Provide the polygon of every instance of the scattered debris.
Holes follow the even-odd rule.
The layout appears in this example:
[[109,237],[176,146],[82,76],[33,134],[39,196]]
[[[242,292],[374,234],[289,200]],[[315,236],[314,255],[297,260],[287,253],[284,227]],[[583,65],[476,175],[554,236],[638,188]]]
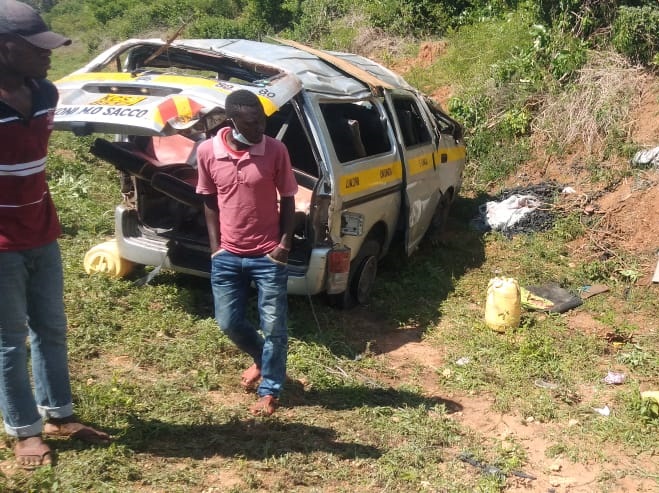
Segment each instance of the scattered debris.
[[611,412],[609,407],[607,406],[609,405],[606,405],[602,408],[592,408],[593,410],[603,416],[607,417],[609,416]]
[[523,217],[539,207],[540,203],[536,197],[532,195],[513,195],[502,201],[489,201],[480,206],[479,210],[484,219],[486,225],[495,230],[504,230],[509,229],[523,218]]
[[605,336],[604,336],[607,342],[620,345],[633,342],[633,333],[625,334],[618,331],[614,332],[606,332]]
[[514,234],[546,231],[552,227],[554,220],[553,204],[555,196],[563,189],[555,182],[546,182],[541,184],[523,187],[519,187],[502,192],[496,201],[487,202],[479,207],[479,215],[471,221],[472,227],[481,231],[497,230],[509,237]]
[[641,391],[640,394],[642,399],[648,399],[655,400],[658,404],[659,402],[659,391],[651,390],[644,390],[646,391]]
[[594,285],[587,285],[580,288],[580,297],[583,299],[587,299],[598,294],[610,291],[609,290],[608,286],[601,284],[596,284]]
[[[484,463],[474,458],[473,454],[467,452],[463,452],[457,457],[462,461],[468,463],[475,467],[481,469],[483,473],[494,476],[503,477],[507,475],[503,470],[496,466]],[[515,470],[510,472],[510,474],[521,478],[533,480],[537,479],[536,477],[521,471]]]
[[605,377],[603,379],[605,383],[612,385],[618,385],[624,383],[625,379],[625,374],[616,372],[609,371]]
[[655,147],[655,148],[647,150],[639,151],[635,154],[631,161],[632,165],[639,167],[646,168],[655,167],[659,167],[659,147]]
[[583,303],[582,299],[576,296],[556,283],[548,283],[546,284],[521,288],[521,298],[522,306],[528,309],[552,312],[553,313],[562,313],[579,306]]
[[550,389],[555,390],[553,389],[558,389],[559,385],[555,383],[547,381],[541,379],[537,379],[534,381],[534,385],[541,388]]

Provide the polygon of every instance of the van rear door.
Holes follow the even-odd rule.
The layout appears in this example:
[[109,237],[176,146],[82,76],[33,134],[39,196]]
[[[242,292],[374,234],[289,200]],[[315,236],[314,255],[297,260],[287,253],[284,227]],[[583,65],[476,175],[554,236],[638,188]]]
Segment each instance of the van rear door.
[[436,160],[436,146],[426,112],[421,106],[417,97],[412,92],[401,90],[385,90],[385,97],[392,114],[398,142],[404,162],[404,213],[406,217],[405,240],[406,251],[409,256],[418,246],[429,226],[441,195]]

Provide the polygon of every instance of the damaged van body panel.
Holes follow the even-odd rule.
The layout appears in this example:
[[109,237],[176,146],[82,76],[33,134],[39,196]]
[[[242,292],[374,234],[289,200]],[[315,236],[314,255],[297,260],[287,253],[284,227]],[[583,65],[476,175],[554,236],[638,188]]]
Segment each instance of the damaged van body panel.
[[299,187],[296,198],[296,221],[293,245],[289,257],[289,293],[312,295],[327,292],[332,302],[343,307],[366,302],[375,281],[377,262],[400,236],[409,255],[414,251],[442,208],[448,207],[460,189],[465,158],[461,126],[399,76],[375,62],[357,55],[317,50],[284,39],[275,44],[244,40],[177,40],[170,43],[155,39],[132,39],[111,47],[80,69],[56,82],[61,95],[55,118],[55,128],[80,134],[115,134],[115,139],[96,138],[90,152],[118,168],[124,200],[115,210],[115,234],[120,257],[138,264],[168,268],[193,275],[208,276],[210,269],[210,254],[201,198],[196,195],[196,146],[227,124],[223,107],[227,95],[240,88],[252,91],[260,98],[267,115],[266,133],[287,145]]

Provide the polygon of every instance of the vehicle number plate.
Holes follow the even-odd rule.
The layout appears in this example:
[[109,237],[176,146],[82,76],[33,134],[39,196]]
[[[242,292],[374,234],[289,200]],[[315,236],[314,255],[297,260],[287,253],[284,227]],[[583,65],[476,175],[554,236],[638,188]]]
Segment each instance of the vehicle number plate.
[[113,94],[109,94],[93,102],[89,103],[91,105],[118,106],[129,106],[133,105],[147,98],[145,96],[125,95]]

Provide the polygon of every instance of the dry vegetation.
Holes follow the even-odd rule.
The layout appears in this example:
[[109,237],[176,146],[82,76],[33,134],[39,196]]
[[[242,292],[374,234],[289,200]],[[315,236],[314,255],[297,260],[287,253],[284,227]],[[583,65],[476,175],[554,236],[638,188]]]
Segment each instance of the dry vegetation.
[[642,68],[632,66],[620,55],[610,52],[592,52],[586,66],[579,70],[572,90],[555,95],[547,94],[542,102],[541,109],[535,120],[534,131],[536,135],[549,145],[560,146],[561,149],[569,149],[574,144],[578,144],[585,155],[601,155],[605,141],[612,132],[630,139],[634,119],[630,117],[639,104],[646,77]]

